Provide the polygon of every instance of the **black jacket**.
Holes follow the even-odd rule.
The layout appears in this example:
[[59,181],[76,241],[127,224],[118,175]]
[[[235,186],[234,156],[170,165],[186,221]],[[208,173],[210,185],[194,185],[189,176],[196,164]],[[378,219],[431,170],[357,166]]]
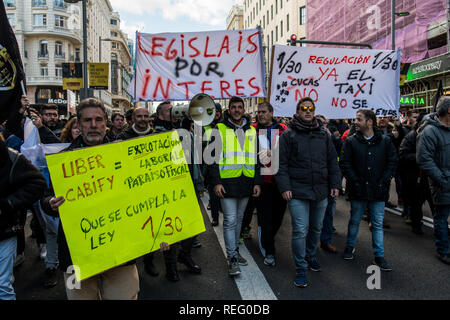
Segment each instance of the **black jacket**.
[[19,228],[23,227],[23,222],[26,217],[26,209],[29,207],[43,195],[46,187],[46,181],[42,174],[21,154],[13,150],[6,147],[4,143],[0,141],[0,236],[0,241],[16,235]]
[[331,189],[340,189],[341,185],[341,181],[339,169],[337,162],[337,154],[329,133],[324,129],[322,124],[319,120],[315,119],[312,126],[305,125],[296,115],[294,115],[289,128],[280,136],[280,168],[276,175],[276,179],[280,192],[292,191],[292,197],[295,199],[319,201],[328,197]]
[[450,128],[440,122],[436,114],[430,114],[424,118],[423,124],[419,129],[416,160],[422,170],[426,173],[429,178],[431,191],[434,203],[438,205],[450,205]]
[[397,153],[392,141],[389,137],[382,135],[381,131],[375,130],[374,135],[370,140],[366,140],[364,136],[359,132],[347,138],[343,146],[340,159],[340,165],[342,172],[346,179],[346,189],[351,200],[381,201],[387,201],[389,194],[389,188],[390,182],[395,173],[397,165],[398,159]]
[[[215,163],[208,166],[208,172],[209,180],[212,186],[215,186],[219,184],[222,184],[225,190],[225,198],[237,198],[250,197],[253,193],[253,189],[254,185],[262,185],[263,181],[262,177],[260,174],[260,165],[258,157],[256,155],[257,162],[255,168],[255,174],[254,178],[247,177],[243,175],[239,176],[241,177],[233,178],[221,179],[219,169],[218,163]],[[229,128],[235,131],[239,128],[233,123],[232,123],[227,109],[224,113],[224,119],[221,123],[225,124]],[[244,132],[249,129],[251,124],[251,120],[249,116],[244,116],[245,125],[241,128]]]

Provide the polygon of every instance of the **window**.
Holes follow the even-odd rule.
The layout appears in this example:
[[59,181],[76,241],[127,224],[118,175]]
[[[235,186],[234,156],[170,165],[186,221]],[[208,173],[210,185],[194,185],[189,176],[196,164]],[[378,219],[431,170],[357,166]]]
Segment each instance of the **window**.
[[39,46],[38,58],[39,57],[48,57],[48,41],[46,40],[41,40]]
[[112,42],[112,48],[115,48],[113,49],[117,48],[117,46],[116,42]]
[[55,76],[58,78],[62,78],[62,65],[55,65]]
[[14,14],[7,14],[7,17],[10,25],[13,26],[14,26]]
[[287,14],[286,27],[286,31],[289,32],[289,14]]
[[273,20],[273,5],[271,5],[271,20]]
[[51,98],[51,89],[46,89],[40,88],[38,92],[38,98],[41,99],[47,99]]
[[67,18],[63,16],[57,15],[55,15],[55,26],[58,27],[62,28],[66,28],[67,24]]
[[40,67],[40,75],[44,77],[44,76],[48,76],[48,65],[46,64],[41,64]]
[[263,16],[263,28],[265,28],[265,16]]
[[280,24],[280,37],[284,36],[283,35],[283,21],[281,21]]
[[111,19],[110,22],[111,25],[117,25],[118,24],[116,19]]
[[47,25],[46,14],[34,14],[34,26],[45,26]]
[[5,7],[9,7],[11,8],[15,7],[15,1],[13,0],[3,0]]
[[273,33],[273,29],[271,32],[271,47],[273,44],[273,38],[274,40]]
[[276,0],[275,3],[275,12],[277,15],[278,11],[278,0]]
[[67,8],[67,4],[63,1],[65,0],[54,0],[54,8],[59,9],[61,9],[66,10]]
[[304,6],[302,7],[300,7],[300,25],[302,25],[306,24],[306,7]]
[[112,33],[110,33],[112,37],[117,37],[118,35],[118,33],[113,31],[110,32]]
[[266,14],[267,18],[267,25],[269,25],[269,12],[267,9],[267,16]]
[[278,26],[276,26],[275,31],[276,42],[277,40],[278,42]]
[[62,42],[58,41],[56,41],[55,44],[55,57],[64,58],[63,47],[63,46]]
[[283,0],[280,0],[280,9],[282,9],[283,5]]
[[32,3],[32,7],[46,7],[46,0],[33,0]]
[[75,48],[75,62],[79,62],[80,60],[80,48]]

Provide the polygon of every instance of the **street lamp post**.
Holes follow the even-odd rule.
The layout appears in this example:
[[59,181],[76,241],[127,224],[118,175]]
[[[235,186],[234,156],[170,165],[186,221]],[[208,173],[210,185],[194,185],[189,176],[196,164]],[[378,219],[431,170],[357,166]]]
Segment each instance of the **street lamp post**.
[[87,65],[88,67],[87,56],[87,15],[86,4],[88,0],[64,0],[65,2],[73,4],[77,3],[80,1],[82,2],[82,6],[83,26],[83,84],[84,88],[80,92],[80,96],[81,94],[82,98],[87,98],[89,95],[87,78],[88,70]]
[[398,17],[409,16],[410,13],[408,12],[395,12],[395,0],[391,0],[391,38],[392,50],[395,51],[395,17],[398,16]]
[[[102,38],[100,35],[99,38],[99,49],[98,47],[99,53],[99,57],[98,61],[101,62],[102,60],[102,53],[101,55],[102,48],[101,43],[102,45],[102,41],[112,41],[112,39],[108,38]],[[99,98],[101,101],[101,90],[99,90]]]

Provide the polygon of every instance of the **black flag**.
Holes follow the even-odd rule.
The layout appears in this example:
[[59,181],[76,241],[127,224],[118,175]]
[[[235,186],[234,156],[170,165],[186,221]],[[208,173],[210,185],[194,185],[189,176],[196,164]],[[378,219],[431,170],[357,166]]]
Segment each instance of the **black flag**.
[[21,97],[23,93],[21,85],[22,80],[25,88],[25,76],[19,49],[15,35],[9,23],[3,1],[0,1],[0,85],[0,123],[7,119],[21,108]]
[[442,80],[440,80],[439,83],[436,94],[433,105],[433,112],[434,112],[438,111],[436,109],[438,101],[439,101],[440,97],[444,95],[442,83]]

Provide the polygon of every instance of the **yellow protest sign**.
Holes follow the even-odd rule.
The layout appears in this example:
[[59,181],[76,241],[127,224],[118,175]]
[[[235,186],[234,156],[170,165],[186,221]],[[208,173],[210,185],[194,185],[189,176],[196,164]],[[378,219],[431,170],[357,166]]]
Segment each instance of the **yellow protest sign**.
[[73,264],[79,267],[80,273],[76,279],[82,280],[160,248],[161,241],[172,244],[205,231],[205,227],[178,133],[173,131],[129,140],[76,150],[47,156],[47,162],[56,196],[63,196],[66,200],[59,209],[62,226],[66,237]]
[[92,62],[88,63],[89,81],[89,88],[91,88],[99,90],[106,90],[108,89],[109,79],[109,63],[90,63]]

